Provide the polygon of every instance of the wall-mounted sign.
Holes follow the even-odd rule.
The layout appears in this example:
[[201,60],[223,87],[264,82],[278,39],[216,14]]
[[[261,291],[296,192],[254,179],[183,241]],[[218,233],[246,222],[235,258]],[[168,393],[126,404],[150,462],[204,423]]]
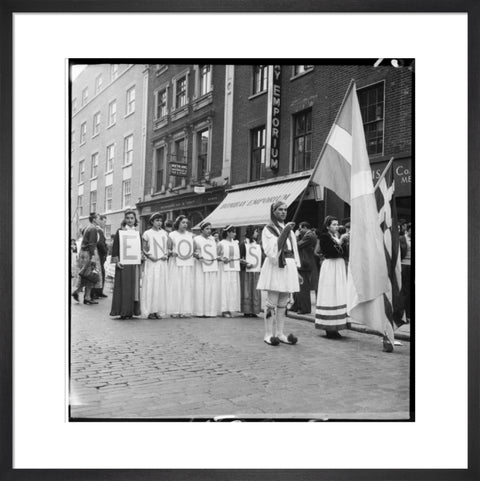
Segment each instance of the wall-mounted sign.
[[273,65],[269,67],[269,82],[268,95],[266,145],[266,167],[269,167],[272,171],[277,171],[279,166],[280,129],[281,86],[281,65]]
[[174,162],[170,162],[170,175],[180,177],[187,177],[188,165],[185,163]]
[[[393,161],[393,168],[395,184],[395,195],[398,197],[411,196],[412,175],[411,158],[406,158]],[[375,163],[371,165],[373,182],[375,184],[388,163],[388,160],[383,162]]]

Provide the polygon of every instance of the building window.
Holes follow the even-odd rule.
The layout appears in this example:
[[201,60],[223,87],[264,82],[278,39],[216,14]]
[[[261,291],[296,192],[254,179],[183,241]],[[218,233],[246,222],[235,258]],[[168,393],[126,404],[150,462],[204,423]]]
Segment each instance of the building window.
[[86,122],[84,122],[81,124],[80,137],[80,145],[84,144],[86,141],[86,135],[87,127]]
[[87,102],[88,100],[88,87],[87,87],[82,90],[81,104],[82,104],[83,107]]
[[114,162],[115,150],[115,146],[116,145],[112,144],[108,146],[107,145],[106,160],[106,172],[109,172],[113,170]]
[[129,207],[131,202],[131,179],[128,179],[123,181],[122,186],[122,203],[123,201],[122,207],[125,208],[125,207]]
[[112,81],[114,81],[118,76],[118,74],[119,64],[112,64],[110,68],[111,80]]
[[158,192],[162,191],[164,188],[165,161],[165,146],[161,146],[155,150],[155,191]]
[[176,83],[175,107],[177,109],[183,107],[187,102],[187,80],[186,76],[184,76],[177,80]]
[[77,109],[77,98],[74,98],[72,101],[72,112],[75,113]]
[[99,155],[98,153],[94,153],[91,157],[91,178],[93,178],[97,176],[98,174],[98,169]]
[[197,138],[197,179],[204,179],[205,175],[208,170],[208,157],[209,143],[210,133],[208,128],[197,133],[196,140]]
[[166,116],[168,112],[167,103],[167,89],[164,89],[155,93],[155,120],[161,119],[162,118]]
[[253,68],[253,95],[267,90],[268,80],[268,65],[255,65]]
[[[186,163],[186,142],[185,138],[177,140],[174,144],[174,152],[173,156],[174,158],[174,162],[182,163]],[[175,176],[174,187],[179,187],[182,183],[182,177],[178,176]]]
[[262,126],[251,131],[251,159],[250,180],[253,181],[258,180],[262,178],[262,173],[263,167],[265,163],[266,145],[266,132],[265,127]]
[[93,213],[96,212],[97,200],[97,192],[98,191],[94,190],[90,192],[90,208],[89,212]]
[[85,160],[81,160],[79,163],[78,179],[78,183],[80,183],[84,181],[85,164]]
[[199,95],[201,96],[205,95],[211,91],[212,73],[212,69],[211,65],[199,65]]
[[128,165],[132,163],[133,161],[133,135],[130,135],[124,138],[124,160],[123,165]]
[[78,195],[77,198],[77,209],[78,215],[79,217],[83,215],[83,195]]
[[94,114],[93,121],[93,136],[95,136],[99,134],[100,128],[101,113],[99,112],[98,112]]
[[313,70],[313,65],[294,65],[293,68],[293,76],[297,76],[307,72]]
[[128,90],[127,89],[126,98],[126,115],[128,115],[134,112],[135,110],[135,87],[133,87]]
[[103,80],[102,79],[102,75],[100,74],[96,77],[95,82],[95,94],[99,93],[99,92],[101,89]]
[[116,100],[115,100],[111,102],[110,101],[108,108],[108,125],[109,127],[116,123]]
[[107,211],[111,211],[112,209],[112,185],[105,187],[105,206],[104,210]]
[[303,111],[293,117],[293,171],[297,172],[311,169],[312,136],[312,130],[311,109]]
[[357,91],[364,126],[368,155],[383,154],[384,123],[384,83],[382,82]]

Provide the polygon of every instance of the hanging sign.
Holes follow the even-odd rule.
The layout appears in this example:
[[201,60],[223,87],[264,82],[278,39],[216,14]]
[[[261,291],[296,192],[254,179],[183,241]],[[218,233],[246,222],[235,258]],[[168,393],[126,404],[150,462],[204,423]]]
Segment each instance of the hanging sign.
[[281,65],[273,65],[269,67],[269,85],[268,92],[266,146],[266,167],[268,167],[272,170],[277,171],[279,167],[280,130],[280,118],[281,96]]
[[170,175],[180,177],[187,177],[188,164],[184,163],[176,162],[170,162]]

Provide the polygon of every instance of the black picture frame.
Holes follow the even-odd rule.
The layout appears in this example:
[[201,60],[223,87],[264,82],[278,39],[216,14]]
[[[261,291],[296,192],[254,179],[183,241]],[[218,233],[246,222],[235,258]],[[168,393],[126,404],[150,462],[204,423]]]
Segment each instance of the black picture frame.
[[[0,434],[1,438],[0,459],[0,478],[7,480],[116,480],[223,480],[349,480],[480,480],[479,457],[480,448],[479,431],[480,388],[479,383],[479,350],[480,330],[477,318],[480,306],[480,272],[478,268],[480,259],[480,163],[478,158],[480,150],[478,128],[480,124],[480,24],[479,20],[480,2],[473,0],[419,0],[412,2],[401,0],[382,1],[378,0],[343,0],[339,2],[328,0],[313,2],[309,0],[279,0],[231,0],[227,2],[221,0],[185,1],[178,0],[154,1],[95,1],[75,2],[71,0],[60,1],[8,0],[1,4],[0,44],[2,49],[0,79],[1,152],[0,201],[2,212],[0,219],[0,241],[1,263],[0,290],[2,297],[0,304]],[[65,12],[69,13],[92,12],[287,12],[332,12],[351,13],[391,12],[396,13],[419,12],[468,12],[468,61],[469,67],[468,120],[468,172],[469,176],[468,197],[468,264],[469,268],[468,309],[469,314],[468,325],[468,408],[469,422],[468,445],[468,469],[460,470],[371,469],[365,470],[343,469],[256,470],[252,469],[214,470],[129,469],[75,470],[52,469],[40,470],[12,469],[12,338],[13,324],[12,279],[13,219],[12,177],[13,173],[12,124],[12,55],[12,15],[16,12]]]

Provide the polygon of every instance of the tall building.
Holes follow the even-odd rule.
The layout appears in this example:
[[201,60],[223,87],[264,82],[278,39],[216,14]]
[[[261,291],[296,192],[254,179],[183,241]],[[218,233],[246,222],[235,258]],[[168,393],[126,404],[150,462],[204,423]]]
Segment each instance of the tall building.
[[[393,155],[399,217],[411,219],[412,125],[413,75],[411,69],[390,66],[321,64],[316,65],[234,65],[232,145],[230,185],[223,204],[208,218],[215,224],[226,224],[230,218],[239,225],[268,222],[268,207],[274,198],[282,198],[292,205],[290,216],[296,208],[298,195],[302,192],[331,128],[351,80],[355,80],[363,119],[368,151],[374,180],[379,176]],[[302,204],[297,221],[305,220],[316,226],[320,226],[326,214],[336,215],[341,220],[350,215],[349,206],[328,190],[323,198],[323,189],[310,187]]]
[[87,223],[90,212],[104,213],[107,217],[106,228],[107,239],[120,227],[124,212],[128,207],[135,209],[136,204],[143,196],[143,181],[144,177],[146,105],[147,71],[144,65],[124,64],[90,64],[72,81],[71,102],[71,233],[73,237],[77,236],[81,227]]
[[146,162],[144,188],[144,200],[137,205],[145,228],[150,213],[160,211],[168,218],[174,219],[181,214],[186,215],[194,226],[216,208],[225,196],[225,187],[229,184],[231,147],[232,105],[232,88],[231,67],[223,65],[206,65],[152,64],[148,70],[148,90]]

